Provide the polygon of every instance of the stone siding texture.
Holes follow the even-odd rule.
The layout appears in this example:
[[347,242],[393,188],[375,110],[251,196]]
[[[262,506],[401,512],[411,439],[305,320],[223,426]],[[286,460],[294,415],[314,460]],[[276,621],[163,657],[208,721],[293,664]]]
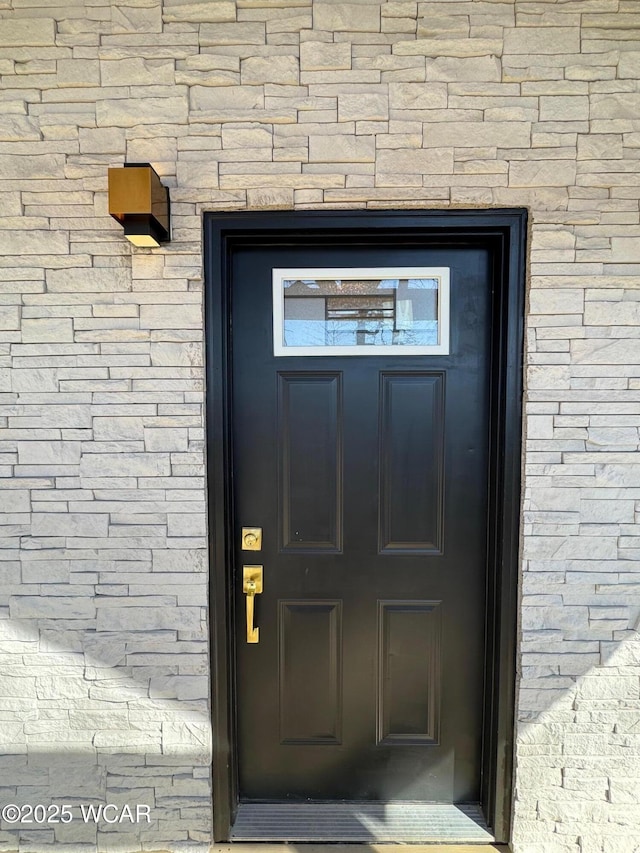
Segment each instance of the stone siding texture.
[[[0,658],[0,800],[4,803],[148,803],[152,823],[126,824],[0,824],[0,850],[38,851],[50,844],[69,851],[206,850],[211,837],[206,533],[203,423],[202,214],[205,210],[528,206],[531,213],[526,351],[527,379],[513,850],[517,853],[631,853],[640,849],[640,528],[635,524],[640,501],[640,85],[640,8],[636,0],[388,0],[0,0]],[[172,190],[173,242],[157,251],[132,249],[107,213],[107,167],[149,160]]]

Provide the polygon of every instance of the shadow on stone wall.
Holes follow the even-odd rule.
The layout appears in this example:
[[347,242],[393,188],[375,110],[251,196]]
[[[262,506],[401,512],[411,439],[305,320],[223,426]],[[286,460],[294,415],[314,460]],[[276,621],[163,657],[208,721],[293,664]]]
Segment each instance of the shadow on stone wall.
[[[640,848],[636,807],[640,799],[638,768],[640,717],[640,634],[628,622],[629,608],[602,603],[608,612],[609,626],[592,622],[592,637],[576,625],[573,629],[565,625],[565,638],[560,630],[526,632],[522,649],[530,666],[524,668],[517,699],[514,823],[513,853],[591,853],[597,851],[632,853]],[[565,618],[571,618],[571,607],[565,608]]]
[[169,642],[176,646],[175,632],[93,634],[79,631],[61,631],[31,623],[4,620],[0,622],[0,651],[10,652],[14,661],[21,652],[23,665],[3,665],[1,677],[0,728],[0,850],[38,851],[53,844],[63,853],[97,850],[127,853],[136,850],[208,850],[211,838],[210,723],[207,675],[183,676],[169,654],[167,665],[126,666],[127,644],[145,644],[156,651]]
[[[145,643],[156,651],[165,643],[176,643],[174,632],[93,634],[18,621],[0,621],[0,648],[24,663],[3,666],[0,706],[0,807],[15,804],[31,822],[12,823],[12,812],[0,824],[0,850],[38,851],[53,844],[63,853],[81,853],[96,850],[129,853],[134,850],[208,850],[211,838],[210,721],[207,699],[201,695],[208,682],[207,675],[180,675],[174,660],[164,666],[156,659],[143,666],[126,666],[128,644]],[[528,665],[519,684],[515,786],[514,853],[581,853],[595,849],[623,853],[637,849],[635,808],[640,798],[638,767],[640,715],[640,634],[619,624],[619,639],[574,640],[557,638],[557,643],[573,644],[573,651],[555,649],[548,629],[526,631],[523,647]],[[311,853],[314,846],[294,844],[288,849]],[[72,821],[62,821],[61,806],[69,806]],[[549,832],[557,840],[549,847]],[[46,810],[29,811],[38,804]]]

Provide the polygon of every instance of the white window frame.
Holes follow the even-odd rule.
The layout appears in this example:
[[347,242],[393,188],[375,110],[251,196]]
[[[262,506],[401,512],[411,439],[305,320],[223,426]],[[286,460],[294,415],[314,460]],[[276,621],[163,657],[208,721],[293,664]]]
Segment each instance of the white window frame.
[[[447,355],[450,351],[450,267],[377,267],[369,268],[272,268],[273,303],[273,334],[274,356],[315,356],[410,355]],[[438,278],[438,343],[433,345],[408,345],[396,344],[349,346],[285,346],[284,341],[284,281],[293,279],[330,280],[405,279],[408,278]]]

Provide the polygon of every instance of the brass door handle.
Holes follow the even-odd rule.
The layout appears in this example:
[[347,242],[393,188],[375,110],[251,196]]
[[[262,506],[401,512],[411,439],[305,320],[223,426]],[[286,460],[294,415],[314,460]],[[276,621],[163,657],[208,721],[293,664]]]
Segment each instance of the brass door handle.
[[261,594],[263,590],[263,566],[243,566],[243,591],[246,596],[247,643],[251,643],[255,644],[259,642],[259,628],[254,626],[254,606],[256,594]]

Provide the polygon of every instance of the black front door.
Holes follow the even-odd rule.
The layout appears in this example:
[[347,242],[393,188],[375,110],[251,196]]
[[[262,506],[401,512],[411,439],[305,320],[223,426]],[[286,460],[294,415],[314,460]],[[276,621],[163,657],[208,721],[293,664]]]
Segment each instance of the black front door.
[[[487,579],[487,542],[492,261],[490,250],[472,238],[449,243],[378,234],[376,241],[306,240],[255,241],[235,248],[230,258],[233,513],[235,575],[236,721],[240,800],[410,800],[462,804],[480,801]],[[447,355],[403,355],[402,348],[379,355],[274,356],[272,320],[272,269],[277,268],[391,268],[396,266],[450,269],[450,349]],[[243,565],[263,565],[264,589],[254,600],[259,643],[247,643],[246,597],[241,586]],[[242,551],[241,527],[262,528],[262,550]]]

